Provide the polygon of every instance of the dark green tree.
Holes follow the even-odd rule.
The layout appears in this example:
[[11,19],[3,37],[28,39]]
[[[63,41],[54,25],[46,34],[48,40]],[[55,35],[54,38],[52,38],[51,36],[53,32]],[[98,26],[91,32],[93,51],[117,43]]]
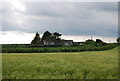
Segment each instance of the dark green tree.
[[117,38],[117,43],[120,43],[120,37]]
[[60,36],[63,35],[56,32],[54,33],[53,34],[54,38],[55,36],[55,40],[60,40]]
[[100,39],[96,39],[96,43],[101,43],[104,42]]
[[89,39],[87,40],[85,41],[87,42],[96,42],[93,40]]
[[56,32],[55,32],[52,34],[58,37],[62,35],[63,34],[60,34]]
[[43,40],[50,39],[50,38],[52,34],[53,33],[51,33],[48,31],[44,32],[44,33],[41,40],[43,43]]
[[88,45],[94,45],[95,43],[95,41],[91,39],[89,39],[85,41],[85,44]]
[[32,41],[31,44],[40,44],[40,37],[38,32],[37,31],[36,35]]

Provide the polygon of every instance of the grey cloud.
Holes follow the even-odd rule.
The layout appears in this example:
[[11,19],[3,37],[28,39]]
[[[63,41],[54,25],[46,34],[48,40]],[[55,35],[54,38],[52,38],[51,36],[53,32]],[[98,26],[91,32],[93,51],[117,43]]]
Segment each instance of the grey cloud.
[[[37,31],[41,33],[42,33],[47,30],[51,31],[52,32],[57,31],[63,34],[72,35],[85,35],[110,36],[116,36],[117,34],[117,24],[113,22],[117,22],[117,3],[111,3],[107,2],[101,3],[90,2],[86,3],[84,2],[76,3],[44,3],[42,2],[38,3],[34,2],[30,3],[31,2],[27,2],[23,4],[26,8],[26,10],[25,12],[21,12],[18,10],[11,10],[10,5],[6,5],[4,9],[3,17],[3,31],[16,30],[32,33]],[[16,12],[20,14],[20,17],[17,16],[13,13]],[[21,20],[22,24],[21,23],[17,23]],[[10,9],[7,8],[9,7]]]
[[92,3],[83,3],[87,6],[84,7],[88,8],[92,10],[101,11],[110,12],[114,12],[118,10],[117,6],[118,8],[118,3],[116,2],[100,2],[98,3],[94,2]]
[[48,2],[44,3],[41,2],[37,3],[26,3],[27,13],[29,14],[41,16],[62,16],[66,15],[64,16],[68,15],[68,16],[70,15],[71,17],[72,14],[77,15],[79,15],[75,13],[77,13],[81,14],[83,16],[88,13],[90,16],[91,11],[99,11],[97,12],[101,11],[105,11],[107,12],[111,11],[114,12],[118,10],[117,7],[118,4],[115,2],[96,2],[98,3],[94,2],[79,2],[69,3],[71,2],[64,3],[66,2],[62,3],[64,2],[60,3],[62,2],[56,3],[46,3]]

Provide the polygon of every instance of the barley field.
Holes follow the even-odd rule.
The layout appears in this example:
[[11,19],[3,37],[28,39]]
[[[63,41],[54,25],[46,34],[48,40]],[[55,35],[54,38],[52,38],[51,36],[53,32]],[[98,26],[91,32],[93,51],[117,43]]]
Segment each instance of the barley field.
[[2,78],[5,79],[117,79],[118,77],[118,47],[113,49],[105,51],[95,51],[89,52],[91,51],[83,52],[78,52],[52,53],[3,53],[2,56]]

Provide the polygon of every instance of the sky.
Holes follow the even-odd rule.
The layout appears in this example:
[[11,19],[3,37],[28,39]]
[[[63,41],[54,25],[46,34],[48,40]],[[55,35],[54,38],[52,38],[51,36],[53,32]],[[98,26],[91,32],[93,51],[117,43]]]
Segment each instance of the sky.
[[13,0],[8,0],[8,1],[0,3],[0,20],[1,18],[0,25],[1,29],[0,33],[0,37],[2,37],[2,39],[0,39],[0,43],[5,44],[10,44],[14,43],[15,44],[26,43],[30,43],[31,41],[34,37],[36,32],[40,32],[40,38],[44,32],[47,31],[54,32],[58,32],[62,34],[63,35],[61,38],[69,40],[70,39],[71,40],[78,41],[76,42],[84,41],[91,38],[91,36],[94,40],[98,38],[99,38],[106,42],[116,42],[116,38],[118,37],[118,3],[116,2],[110,2],[113,0],[106,0],[106,2],[89,2],[86,0],[86,2],[75,2],[71,1],[67,2],[49,2],[29,1],[23,2],[25,1]]

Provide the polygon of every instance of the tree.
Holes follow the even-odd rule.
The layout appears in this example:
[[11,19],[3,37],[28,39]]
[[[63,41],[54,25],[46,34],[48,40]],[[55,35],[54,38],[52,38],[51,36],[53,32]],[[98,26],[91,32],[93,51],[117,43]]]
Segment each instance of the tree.
[[88,45],[94,45],[95,43],[95,41],[91,39],[89,39],[85,41],[85,44]]
[[89,39],[87,40],[85,41],[87,42],[94,42],[94,40]]
[[104,42],[100,39],[96,39],[96,43],[101,43]]
[[57,40],[57,41],[61,40],[60,37],[62,34],[56,33],[58,32],[50,33],[49,31],[45,31],[42,37],[41,42],[43,43],[44,40],[50,41],[54,41]]
[[44,32],[44,33],[42,37],[42,40],[41,40],[43,43],[43,40],[50,39],[50,38],[52,34],[53,33],[51,33],[48,31]]
[[36,35],[32,41],[31,44],[40,44],[40,37],[38,32],[37,31]]
[[53,34],[54,38],[55,36],[55,40],[60,40],[60,36],[61,36],[63,35],[56,32],[54,33]]
[[58,37],[62,35],[63,34],[60,34],[56,32],[54,33],[53,34],[53,35],[58,36]]
[[120,43],[120,37],[117,38],[117,43]]

